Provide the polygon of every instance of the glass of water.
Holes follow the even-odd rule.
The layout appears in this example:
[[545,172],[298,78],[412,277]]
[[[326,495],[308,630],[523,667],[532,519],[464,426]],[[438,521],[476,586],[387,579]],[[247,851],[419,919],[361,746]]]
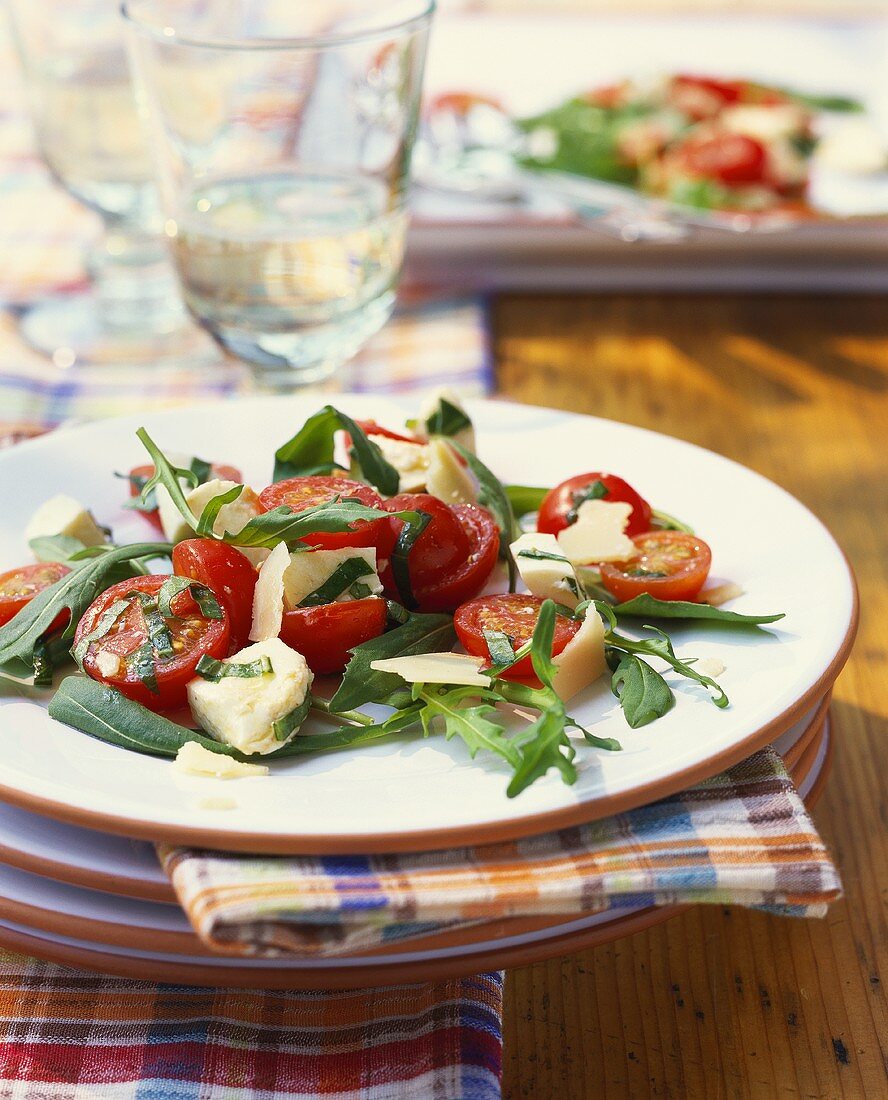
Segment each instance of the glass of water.
[[268,389],[285,389],[325,379],[385,323],[392,309],[404,251],[409,173],[433,0],[311,0],[125,0],[122,9],[129,26],[132,62],[139,100],[150,128],[167,233],[186,305],[223,348],[252,366],[257,383]]
[[81,362],[153,361],[169,352],[176,356],[212,346],[186,318],[161,233],[162,224],[149,152],[137,114],[128,63],[122,19],[115,0],[9,0],[13,36],[22,65],[35,134],[41,154],[55,179],[74,197],[101,215],[106,231],[87,256],[87,268],[92,280],[90,290],[43,301],[24,314],[21,325],[24,338],[64,367]]

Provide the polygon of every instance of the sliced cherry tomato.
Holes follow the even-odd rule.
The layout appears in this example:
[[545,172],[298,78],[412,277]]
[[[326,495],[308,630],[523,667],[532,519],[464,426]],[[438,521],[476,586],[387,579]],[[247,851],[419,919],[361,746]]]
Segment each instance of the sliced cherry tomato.
[[538,516],[538,531],[545,533],[556,534],[570,525],[569,514],[582,500],[584,491],[600,481],[607,491],[600,499],[610,502],[621,502],[631,504],[632,510],[627,527],[627,533],[631,536],[650,529],[652,513],[650,505],[623,479],[611,474],[599,472],[592,472],[569,478],[552,488],[543,499]]
[[[195,668],[203,653],[222,660],[228,653],[230,633],[227,615],[221,620],[205,619],[189,592],[180,593],[173,602],[174,617],[166,620],[174,651],[173,657],[163,658],[154,653],[153,664],[158,691],[153,693],[136,673],[131,658],[148,638],[144,612],[139,599],[133,593],[156,597],[167,577],[163,575],[152,575],[121,581],[105,591],[87,609],[78,625],[75,637],[75,647],[83,636],[94,630],[104,612],[117,600],[129,598],[127,607],[104,636],[89,646],[83,661],[84,670],[91,678],[118,689],[121,693],[155,711],[176,709],[186,702],[186,684],[195,676]],[[98,665],[107,661],[113,664],[116,657],[119,666],[112,672],[102,671]]]
[[280,637],[286,644],[302,654],[312,671],[320,676],[341,672],[346,667],[351,649],[382,634],[385,628],[387,611],[385,600],[377,596],[326,604],[315,607],[299,608],[284,612]]
[[224,607],[229,616],[231,652],[237,652],[247,644],[252,623],[252,609],[257,573],[251,562],[237,549],[217,540],[200,538],[182,541],[175,546],[172,553],[173,572],[177,575],[194,579],[210,588]]
[[714,117],[725,107],[739,102],[743,96],[743,82],[721,80],[709,77],[686,74],[678,74],[670,80],[667,94],[670,104],[697,121]]
[[[151,463],[134,467],[129,474],[130,497],[139,497],[143,484],[154,475],[155,469]],[[242,482],[242,473],[236,468],[230,465],[211,463],[211,471],[213,478],[238,482]],[[157,530],[162,531],[162,527],[158,511],[155,509],[149,512],[140,512]]]
[[[261,492],[259,498],[262,507],[267,511],[285,505],[296,511],[302,511],[333,500],[338,497],[354,499],[369,507],[383,508],[383,501],[372,487],[358,481],[331,476],[309,476],[287,479],[270,485]],[[311,534],[300,540],[308,544],[326,549],[337,549],[345,547],[376,547],[379,559],[387,558],[393,541],[390,520],[382,518],[374,521],[357,521],[347,532]]]
[[[470,537],[455,510],[439,499],[428,494],[400,494],[383,502],[383,507],[388,511],[394,512],[411,510],[425,513],[431,517],[430,521],[411,547],[408,558],[408,571],[414,593],[427,588],[446,574],[456,569],[469,558],[471,548]],[[397,598],[397,589],[389,565],[380,575],[386,588]],[[393,518],[390,522],[393,546],[404,527],[403,520]]]
[[[37,594],[72,571],[68,566],[58,562],[49,562],[28,565],[0,574],[0,626],[6,625]],[[60,627],[69,619],[69,611],[63,611],[51,625],[50,630]]]
[[762,143],[747,135],[724,132],[705,137],[692,137],[686,140],[676,153],[686,170],[693,176],[714,180],[727,185],[752,184],[764,182],[767,174],[767,151]]
[[651,531],[634,537],[633,541],[638,549],[638,557],[626,562],[607,562],[600,565],[602,581],[609,592],[622,602],[644,593],[666,600],[695,600],[709,573],[711,561],[710,547],[698,536],[672,531]]
[[[491,660],[484,631],[496,631],[507,634],[515,651],[531,639],[544,600],[530,594],[507,593],[481,596],[459,606],[454,617],[454,626],[460,642],[469,654]],[[552,655],[557,656],[580,629],[580,621],[556,615]],[[535,679],[531,658],[527,655],[503,675],[505,679],[526,681]]]
[[420,611],[453,611],[462,603],[477,593],[487,581],[497,562],[500,540],[499,531],[493,518],[486,509],[471,504],[459,504],[451,506],[469,540],[469,552],[463,562],[428,585],[414,587],[414,596]]

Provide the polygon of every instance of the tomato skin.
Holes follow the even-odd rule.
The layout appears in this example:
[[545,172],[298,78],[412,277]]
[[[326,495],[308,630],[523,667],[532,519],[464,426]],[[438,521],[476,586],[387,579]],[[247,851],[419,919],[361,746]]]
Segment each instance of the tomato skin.
[[[154,662],[158,693],[154,693],[121,662],[121,671],[110,676],[102,674],[97,667],[97,647],[123,657],[138,648],[147,638],[141,607],[132,599],[130,608],[122,615],[116,627],[97,643],[89,647],[83,662],[84,671],[92,678],[119,690],[122,694],[154,711],[174,710],[186,704],[186,684],[194,677],[196,664],[204,653],[221,660],[229,653],[230,632],[227,614],[220,620],[204,620],[189,593],[181,593],[173,603],[173,609],[182,619],[166,620],[175,641],[183,642],[183,648],[171,658]],[[75,636],[75,646],[83,636],[94,629],[100,617],[116,601],[135,591],[156,596],[168,576],[152,574],[118,582],[96,598],[81,618]]]
[[237,652],[247,644],[252,623],[253,596],[258,575],[251,562],[236,548],[214,539],[195,538],[178,543],[172,551],[173,572],[177,575],[193,579],[205,585],[213,591],[228,614],[230,629],[230,652]]
[[[71,572],[71,568],[62,563],[48,562],[26,565],[0,574],[0,626],[5,625],[41,591]],[[60,613],[51,625],[47,633],[64,625],[71,615],[67,610]]]
[[717,181],[728,186],[761,183],[765,181],[767,175],[768,155],[762,143],[747,135],[736,133],[718,133],[707,137],[693,137],[687,140],[678,152],[685,168],[691,175]]
[[300,608],[284,612],[280,637],[283,642],[303,655],[311,670],[318,675],[327,675],[342,672],[349,659],[349,650],[382,634],[386,624],[387,610],[385,600],[377,596],[322,605],[316,607]]
[[[532,637],[543,602],[541,598],[526,593],[505,593],[477,597],[457,608],[454,618],[454,625],[459,641],[469,654],[491,660],[484,634],[484,630],[499,630],[511,638],[513,649],[517,650]],[[580,629],[580,621],[557,615],[555,621],[552,656],[557,656]],[[502,675],[505,679],[538,683],[534,674],[531,657],[528,655]]]
[[[383,508],[383,500],[373,488],[361,482],[333,476],[308,476],[287,479],[268,486],[259,495],[260,504],[266,512],[281,506],[287,506],[296,511],[302,511],[340,497],[356,499],[368,507]],[[317,533],[306,536],[301,540],[307,544],[325,549],[337,549],[345,547],[376,547],[379,557],[386,557],[393,543],[389,521],[384,518],[371,521],[357,521],[348,531],[339,533]]]
[[[155,469],[154,464],[144,464],[132,468],[129,474],[130,497],[134,498],[138,497],[141,491],[137,486],[137,480],[148,479],[154,475]],[[243,480],[240,470],[230,465],[211,463],[211,470],[212,476],[217,479],[234,481],[239,483]],[[158,531],[163,532],[158,510],[155,509],[149,512],[140,512]]]
[[724,107],[738,103],[743,97],[744,87],[742,81],[730,81],[688,74],[679,74],[671,79],[667,93],[669,101],[677,108],[696,121],[716,116]]
[[[355,421],[367,436],[381,436],[393,440],[415,444],[423,442],[414,436],[402,434],[389,429],[380,425],[375,420],[360,420]],[[346,432],[346,443],[347,447],[351,447],[351,440]]]
[[486,509],[471,504],[459,504],[451,506],[469,540],[468,556],[456,567],[427,585],[413,588],[418,610],[428,612],[453,611],[481,589],[494,569],[498,558],[500,539],[499,531],[493,518]]
[[[388,511],[419,511],[431,516],[431,520],[413,544],[408,557],[408,569],[414,593],[427,588],[447,573],[458,568],[470,555],[470,538],[456,511],[438,498],[422,493],[412,494],[401,494],[384,501],[382,506]],[[387,566],[380,575],[385,587],[395,598],[399,598],[390,566]],[[404,526],[404,521],[394,517],[390,520],[391,542],[393,547]]]
[[[695,600],[709,573],[711,561],[711,549],[703,540],[694,535],[671,531],[650,531],[632,538],[641,556],[627,562],[605,562],[600,565],[602,582],[609,592],[621,602],[629,600],[645,592],[662,600]],[[632,572],[644,568],[668,574],[665,576],[633,576]]]
[[608,502],[626,502],[633,507],[626,530],[630,537],[651,529],[652,509],[646,500],[622,478],[608,473],[593,472],[569,478],[552,488],[544,498],[540,507],[537,525],[538,531],[556,535],[568,526],[567,515],[574,505],[574,494],[600,480],[609,491],[602,499]]

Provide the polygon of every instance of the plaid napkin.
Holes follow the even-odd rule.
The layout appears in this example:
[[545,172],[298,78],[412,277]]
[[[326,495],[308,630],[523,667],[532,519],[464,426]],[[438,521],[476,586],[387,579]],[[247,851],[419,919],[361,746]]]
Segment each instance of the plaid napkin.
[[298,858],[239,856],[159,845],[160,859],[197,934],[211,951],[233,955],[334,956],[408,939],[441,929],[514,916],[574,915],[628,907],[690,903],[735,904],[801,916],[821,916],[842,891],[837,872],[778,754],[769,747],[716,777],[660,802],[587,825],[510,842],[436,852],[368,857]]

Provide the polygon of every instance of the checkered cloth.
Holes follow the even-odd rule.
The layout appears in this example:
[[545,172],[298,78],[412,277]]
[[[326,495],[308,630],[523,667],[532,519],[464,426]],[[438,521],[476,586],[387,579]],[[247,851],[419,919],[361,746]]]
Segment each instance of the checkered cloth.
[[197,934],[213,952],[237,955],[331,956],[363,950],[435,931],[513,916],[574,915],[631,907],[685,903],[735,904],[801,916],[821,916],[842,891],[837,872],[778,754],[768,748],[718,776],[661,802],[583,826],[510,842],[438,852],[367,857],[304,858],[246,857],[160,845],[160,859]]

